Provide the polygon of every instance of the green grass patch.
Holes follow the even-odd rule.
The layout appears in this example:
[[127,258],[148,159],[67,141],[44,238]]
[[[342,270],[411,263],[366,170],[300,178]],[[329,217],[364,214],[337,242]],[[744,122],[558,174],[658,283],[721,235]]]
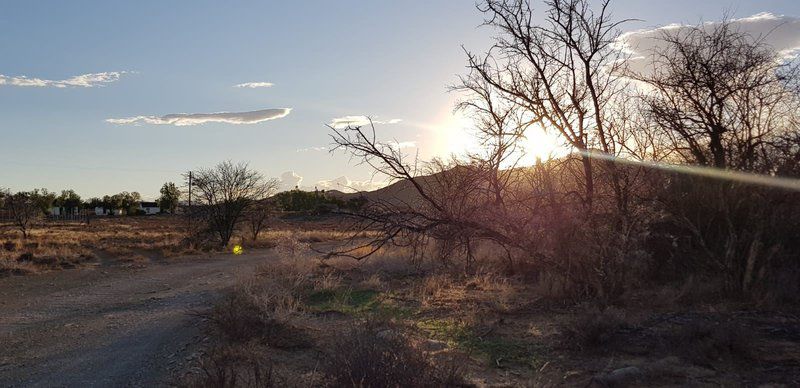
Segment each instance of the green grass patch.
[[306,298],[305,302],[311,312],[317,312],[336,311],[347,314],[359,316],[368,315],[376,315],[388,318],[406,318],[412,314],[411,310],[398,305],[393,301],[378,291],[367,289],[338,289],[334,290],[324,290],[313,292]]
[[417,327],[427,333],[431,338],[446,342],[448,346],[464,350],[471,353],[476,354],[484,358],[494,366],[499,367],[509,364],[525,365],[535,369],[543,365],[542,349],[534,344],[522,341],[495,336],[478,337],[474,330],[462,322],[450,319],[428,319],[417,322]]

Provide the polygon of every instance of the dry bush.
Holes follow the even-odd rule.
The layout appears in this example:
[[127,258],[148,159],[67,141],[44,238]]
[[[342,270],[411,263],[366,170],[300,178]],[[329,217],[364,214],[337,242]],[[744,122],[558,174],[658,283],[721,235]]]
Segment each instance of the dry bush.
[[681,277],[694,276],[723,280],[723,287],[719,289],[728,296],[757,297],[771,294],[777,296],[785,295],[780,290],[800,284],[800,265],[795,255],[800,246],[794,237],[800,225],[800,208],[797,193],[691,177],[675,177],[662,193],[662,203],[671,216],[669,220],[671,227],[659,232],[658,236],[670,244],[661,252],[659,266],[654,269],[663,274],[675,274]]
[[285,234],[276,239],[275,248],[276,252],[281,256],[286,257],[297,257],[309,255],[311,251],[310,243],[301,241],[299,237],[296,233],[291,233]]
[[0,276],[9,275],[22,275],[33,274],[38,272],[42,269],[30,262],[22,262],[5,258],[0,258]]
[[582,350],[604,350],[605,348],[613,346],[617,335],[620,330],[628,326],[623,312],[609,308],[603,311],[591,310],[578,313],[568,322],[562,330],[562,334],[565,342],[569,347],[573,347]]
[[21,243],[20,245],[19,241],[13,240],[5,240],[3,244],[3,248],[5,251],[12,252],[17,251],[20,247]]
[[213,348],[199,360],[199,374],[187,376],[176,385],[185,387],[222,388],[233,388],[237,387],[260,388],[281,387],[286,386],[287,380],[275,371],[274,365],[264,352],[253,346],[222,346]]
[[313,287],[315,291],[332,290],[337,289],[342,284],[342,280],[341,276],[334,271],[329,269],[328,270],[322,271],[322,273],[314,277],[314,283]]
[[382,290],[386,289],[386,285],[383,281],[380,274],[374,273],[365,279],[361,281],[360,286],[363,288],[377,290]]
[[436,367],[429,356],[410,342],[398,328],[370,323],[351,329],[352,330],[339,338],[332,346],[323,368],[331,386],[342,387],[434,387],[460,386],[464,385],[456,368],[442,369]]
[[720,361],[746,361],[753,358],[755,346],[754,333],[742,326],[731,323],[717,323],[706,321],[690,322],[677,330],[672,334],[672,342],[679,355],[697,365],[712,367]]
[[258,341],[277,348],[301,348],[310,346],[309,340],[305,333],[291,322],[289,312],[296,307],[296,302],[293,296],[272,293],[276,290],[268,290],[256,291],[245,287],[241,287],[225,296],[220,302],[216,304],[209,315],[214,330],[229,340],[236,342]]
[[444,292],[452,286],[453,279],[449,275],[441,273],[436,274],[432,274],[425,277],[420,283],[418,287],[419,300],[420,300],[422,306],[428,307],[434,304],[441,296]]

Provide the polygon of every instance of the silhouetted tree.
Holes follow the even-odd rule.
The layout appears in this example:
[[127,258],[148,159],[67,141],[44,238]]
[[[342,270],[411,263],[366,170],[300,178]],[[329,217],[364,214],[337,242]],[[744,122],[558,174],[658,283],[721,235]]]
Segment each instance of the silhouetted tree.
[[[488,102],[489,97],[498,104],[509,106],[507,112],[517,116],[517,135],[524,135],[534,123],[546,131],[554,131],[579,152],[583,167],[583,202],[591,210],[595,194],[595,171],[589,151],[596,148],[607,154],[616,155],[619,151],[613,139],[608,106],[623,86],[617,73],[622,64],[623,53],[613,47],[620,33],[617,28],[626,20],[613,21],[608,11],[609,0],[600,2],[599,6],[591,8],[589,0],[546,0],[543,23],[534,24],[535,19],[530,0],[487,0],[477,7],[486,15],[485,24],[496,29],[498,35],[492,48],[482,56],[467,51],[469,73],[456,88],[479,94],[481,102]],[[613,166],[610,175],[619,202],[622,198]]]
[[786,61],[782,54],[764,43],[763,37],[754,37],[740,31],[729,21],[711,25],[705,24],[663,31],[660,38],[664,45],[652,52],[653,66],[647,73],[633,75],[650,86],[644,95],[649,116],[671,141],[672,147],[688,162],[719,168],[771,173],[772,164],[765,159],[771,156],[774,142],[779,136],[797,131],[796,113],[800,103],[795,87],[797,80],[797,67]]
[[246,211],[258,201],[263,200],[274,188],[274,181],[268,181],[258,172],[249,168],[248,164],[244,163],[235,164],[229,161],[225,161],[211,168],[201,169],[193,173],[193,189],[196,193],[196,202],[199,215],[205,219],[209,231],[217,235],[222,246],[227,245]]
[[269,219],[271,218],[275,210],[275,206],[272,200],[268,198],[280,188],[280,181],[276,179],[270,179],[265,182],[266,190],[264,194],[264,198],[254,200],[252,204],[246,212],[245,216],[251,235],[253,241],[257,241],[259,233],[267,227]]
[[158,202],[160,207],[162,211],[166,211],[174,214],[180,199],[181,193],[177,186],[172,182],[166,182],[159,191],[161,195]]

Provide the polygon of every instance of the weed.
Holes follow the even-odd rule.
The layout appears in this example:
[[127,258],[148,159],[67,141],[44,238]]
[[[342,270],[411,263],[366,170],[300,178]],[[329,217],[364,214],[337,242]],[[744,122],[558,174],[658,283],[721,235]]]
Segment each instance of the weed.
[[336,350],[330,354],[323,368],[332,386],[373,387],[433,387],[464,386],[458,369],[453,367],[445,369],[436,368],[427,354],[413,345],[405,337],[401,331],[393,327],[377,326],[368,324],[355,328],[337,340],[332,348]]
[[538,356],[540,350],[535,345],[521,341],[517,341],[497,336],[481,336],[471,327],[463,322],[447,319],[428,319],[417,322],[417,327],[421,329],[434,339],[446,341],[449,346],[461,349],[471,353],[475,353],[485,358],[494,366],[501,367],[506,363],[526,365],[534,368],[542,362]]

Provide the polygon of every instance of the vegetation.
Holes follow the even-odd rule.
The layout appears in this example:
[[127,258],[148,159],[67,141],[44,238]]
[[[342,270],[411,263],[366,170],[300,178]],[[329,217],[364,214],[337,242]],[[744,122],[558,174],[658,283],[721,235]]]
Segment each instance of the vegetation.
[[268,198],[275,190],[278,184],[276,180],[267,180],[260,173],[249,168],[246,163],[234,164],[227,160],[211,168],[202,169],[194,173],[192,184],[196,193],[197,213],[191,215],[200,217],[206,225],[206,231],[214,235],[222,246],[226,246],[246,214],[255,204]]
[[[417,254],[434,252],[442,260],[460,259],[466,273],[474,271],[475,252],[483,245],[495,246],[505,256],[509,272],[525,266],[561,278],[575,299],[599,298],[604,304],[664,273],[665,265],[677,267],[667,281],[683,281],[695,275],[718,281],[726,293],[750,299],[779,294],[786,284],[800,284],[800,268],[790,231],[798,228],[798,193],[759,183],[740,172],[797,177],[800,144],[797,140],[797,72],[774,49],[734,29],[727,21],[712,29],[700,26],[661,36],[666,48],[654,54],[659,66],[656,72],[641,74],[622,68],[621,53],[611,46],[620,35],[605,2],[595,10],[587,0],[548,1],[544,22],[535,26],[529,2],[516,0],[489,0],[478,8],[486,14],[486,23],[499,33],[488,55],[467,54],[468,72],[453,89],[464,94],[459,107],[474,118],[478,137],[486,150],[463,159],[409,163],[399,150],[379,141],[374,125],[331,129],[336,144],[378,172],[405,183],[414,194],[400,201],[393,197],[374,200],[353,215],[362,222],[355,228],[381,231],[371,242],[332,253],[362,260],[387,245],[414,246]],[[556,133],[576,151],[571,156],[530,167],[517,167],[522,139],[538,127]],[[696,166],[681,169],[663,167],[662,162]],[[631,78],[651,86],[639,89]],[[410,167],[423,165],[425,175]]]
[[356,197],[345,200],[338,198],[334,195],[326,194],[324,190],[320,191],[316,190],[312,192],[296,189],[275,194],[274,200],[280,210],[291,212],[304,212],[321,214],[322,213],[328,213],[334,210],[347,210],[352,211],[360,209],[366,203],[366,199],[360,197]]
[[179,203],[181,197],[181,193],[180,191],[173,182],[166,182],[159,191],[161,195],[158,201],[159,206],[162,210],[171,214],[174,214]]
[[[330,127],[336,147],[396,182],[385,190],[357,196],[334,192],[292,190],[275,194],[278,184],[243,163],[224,162],[192,173],[193,206],[186,218],[100,220],[87,226],[30,231],[52,204],[72,210],[81,199],[73,191],[2,193],[0,199],[18,231],[4,231],[0,262],[2,274],[69,267],[96,256],[158,258],[195,252],[196,247],[219,250],[232,242],[250,248],[271,248],[261,266],[201,315],[207,319],[210,341],[181,384],[192,386],[498,386],[755,385],[797,385],[800,374],[800,321],[797,314],[800,298],[800,189],[800,92],[797,65],[758,39],[735,29],[731,22],[663,30],[660,49],[651,53],[657,68],[643,72],[625,68],[625,52],[618,49],[621,21],[608,12],[609,1],[545,0],[545,13],[537,16],[526,0],[485,0],[478,7],[495,36],[491,47],[482,54],[466,51],[467,71],[452,88],[461,98],[457,108],[474,119],[481,152],[430,161],[410,160],[395,143],[381,141],[376,125]],[[541,130],[556,134],[574,153],[522,167],[523,141]],[[88,201],[91,206],[135,212],[139,194],[126,192]],[[160,206],[174,214],[181,191],[168,182],[161,188]],[[282,213],[301,213],[300,217],[277,217]]]

